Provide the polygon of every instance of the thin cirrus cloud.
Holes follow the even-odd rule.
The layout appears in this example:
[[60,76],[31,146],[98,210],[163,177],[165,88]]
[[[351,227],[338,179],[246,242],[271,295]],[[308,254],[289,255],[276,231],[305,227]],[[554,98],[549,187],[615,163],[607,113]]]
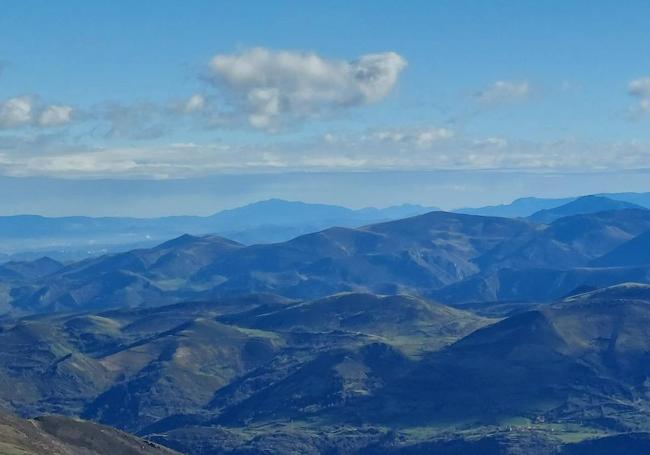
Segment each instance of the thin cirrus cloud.
[[193,113],[202,111],[206,106],[206,101],[204,96],[200,94],[194,94],[187,99],[181,106],[181,111],[185,113]]
[[397,129],[379,130],[372,133],[371,138],[377,141],[385,143],[394,144],[410,145],[420,147],[428,147],[435,143],[451,139],[455,136],[455,132],[449,128],[429,127],[427,128],[403,129]]
[[498,137],[478,137],[465,135],[449,129],[433,126],[412,128],[407,126],[400,128],[369,130],[362,134],[328,134],[295,141],[291,140],[260,144],[179,143],[117,147],[101,147],[78,144],[54,147],[46,142],[37,143],[38,155],[23,152],[34,145],[21,141],[19,137],[0,139],[0,173],[13,176],[42,176],[72,178],[102,177],[147,178],[161,179],[198,177],[221,173],[255,173],[307,171],[331,171],[336,172],[402,170],[409,171],[444,170],[509,169],[543,171],[573,170],[583,172],[607,169],[632,170],[646,167],[650,159],[650,148],[647,143],[629,141],[620,143],[596,144],[573,140],[542,142],[511,141]]
[[487,105],[495,105],[522,101],[528,99],[531,94],[531,87],[529,81],[510,81],[500,80],[495,82],[486,88],[476,93],[475,96],[476,100],[482,104]]
[[629,82],[628,87],[628,93],[635,98],[638,102],[637,111],[641,113],[646,113],[650,112],[650,76],[636,79]]
[[37,101],[34,97],[26,96],[16,96],[0,102],[0,129],[8,129],[19,128],[27,126],[40,127],[53,127],[60,126],[71,123],[74,111],[71,106],[61,104],[43,105]]
[[38,124],[45,127],[63,125],[68,123],[72,120],[73,108],[67,105],[50,105],[43,109],[38,118]]
[[273,130],[289,119],[302,119],[332,110],[374,103],[384,98],[391,92],[407,63],[403,57],[394,52],[366,54],[352,61],[324,58],[314,53],[287,51],[277,51],[258,47],[235,54],[220,54],[213,57],[209,65],[211,80],[217,87],[225,91],[235,108],[243,110],[251,127]]

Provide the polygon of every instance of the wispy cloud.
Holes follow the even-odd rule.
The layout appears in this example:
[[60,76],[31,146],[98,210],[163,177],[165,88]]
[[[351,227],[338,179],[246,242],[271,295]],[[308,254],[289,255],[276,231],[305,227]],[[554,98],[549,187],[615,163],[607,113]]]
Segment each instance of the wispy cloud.
[[23,126],[29,124],[32,120],[32,102],[30,98],[26,96],[21,96],[8,99],[0,104],[0,127],[5,128],[13,128]]
[[462,170],[509,169],[544,171],[588,171],[638,169],[646,167],[650,160],[650,144],[641,142],[589,143],[569,138],[550,142],[533,142],[509,140],[494,136],[481,137],[463,135],[447,128],[420,126],[371,130],[361,134],[331,133],[298,141],[289,139],[262,144],[177,143],[152,145],[146,143],[124,147],[103,147],[67,142],[59,136],[41,136],[25,140],[20,136],[0,137],[0,174],[15,176],[44,176],[68,178],[106,177],[135,178],[188,178],[227,173],[309,171]]
[[27,127],[51,128],[69,125],[75,120],[90,124],[95,137],[142,140],[157,138],[183,124],[184,119],[191,118],[195,128],[234,128],[243,127],[274,131],[289,123],[356,106],[375,103],[386,97],[394,87],[407,61],[397,53],[389,52],[363,55],[354,60],[327,59],[315,53],[254,48],[239,53],[215,55],[208,63],[209,76],[203,93],[196,93],[183,100],[176,97],[164,100],[127,103],[108,100],[94,107],[87,107],[83,111],[66,104],[45,104],[36,96],[17,96],[0,101],[0,129],[13,129]]
[[378,130],[374,132],[369,136],[364,136],[365,139],[375,140],[379,142],[405,145],[421,147],[428,147],[437,142],[448,140],[454,137],[454,131],[448,128],[431,127],[425,128],[401,128],[382,130]]
[[[59,177],[140,177],[157,178],[188,177],[231,172],[254,172],[330,170],[374,170],[503,169],[566,170],[629,169],[645,167],[650,160],[650,144],[635,142],[592,144],[571,139],[542,142],[519,141],[490,134],[474,135],[462,132],[471,130],[450,122],[370,128],[354,133],[333,131],[325,135],[279,134],[270,142],[264,132],[281,132],[286,125],[380,102],[393,91],[407,63],[403,57],[393,52],[362,55],[353,60],[331,59],[315,53],[254,48],[235,53],[215,55],[209,62],[207,82],[188,94],[154,102],[104,103],[82,109],[68,104],[45,102],[37,96],[22,95],[0,100],[0,175],[43,175]],[[469,106],[478,114],[485,113],[482,108],[523,101],[531,97],[533,90],[529,82],[499,80],[477,92]],[[650,76],[628,82],[628,93],[637,100],[636,112],[650,112]],[[237,138],[229,145],[205,139],[214,132],[207,128],[247,128],[253,140]],[[200,130],[201,143],[164,143]]]
[[169,117],[166,107],[150,102],[140,102],[132,104],[108,103],[94,108],[89,114],[90,120],[98,125],[94,133],[99,139],[108,140],[114,139],[123,140],[134,140],[138,141],[156,139],[162,137],[168,129]]
[[61,126],[71,122],[74,110],[71,106],[61,104],[51,105],[47,105],[40,102],[36,97],[28,96],[16,96],[0,102],[0,129],[9,129],[20,128],[28,126],[37,127],[50,127]]
[[485,105],[495,105],[516,102],[525,100],[529,98],[531,94],[531,87],[529,81],[507,81],[501,80],[495,82],[489,86],[475,94],[477,101]]
[[200,94],[194,94],[187,99],[183,104],[182,102],[181,108],[182,112],[187,113],[192,113],[199,112],[205,109],[206,105],[206,100],[204,96]]
[[38,116],[38,125],[46,127],[64,125],[72,121],[73,107],[66,105],[51,105],[44,108]]
[[650,76],[630,81],[628,85],[628,93],[637,100],[638,103],[635,110],[639,113],[646,113],[650,112]]
[[221,54],[214,56],[210,63],[211,80],[219,89],[223,90],[234,107],[245,114],[250,125],[256,128],[273,129],[290,120],[303,119],[327,111],[377,102],[387,96],[396,84],[399,75],[406,65],[406,60],[395,52],[362,55],[358,59],[350,61],[324,58],[314,53],[269,50],[265,48],[254,48],[237,54]]

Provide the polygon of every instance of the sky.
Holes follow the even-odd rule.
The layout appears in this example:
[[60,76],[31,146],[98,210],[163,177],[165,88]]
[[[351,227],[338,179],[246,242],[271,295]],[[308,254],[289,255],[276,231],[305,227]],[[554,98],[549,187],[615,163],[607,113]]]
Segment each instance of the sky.
[[650,191],[650,37],[647,28],[650,3],[643,1],[437,1],[164,1],[112,2],[5,0],[0,15],[0,190],[12,196],[0,202],[0,214],[23,213],[152,216],[176,214],[206,214],[256,200],[278,197],[359,207],[411,203],[450,208],[505,202],[523,196],[556,197],[601,192]]

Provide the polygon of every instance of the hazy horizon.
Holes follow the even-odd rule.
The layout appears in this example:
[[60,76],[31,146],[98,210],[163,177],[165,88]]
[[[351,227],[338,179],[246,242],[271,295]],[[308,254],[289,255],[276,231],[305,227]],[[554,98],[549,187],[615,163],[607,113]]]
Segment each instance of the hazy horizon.
[[0,203],[0,214],[153,216],[209,213],[272,197],[359,207],[411,203],[451,208],[504,203],[523,196],[558,197],[604,192],[650,191],[646,176],[650,160],[650,66],[640,57],[650,52],[644,19],[650,12],[650,5],[640,1],[625,9],[608,3],[562,2],[378,2],[373,5],[334,1],[308,5],[289,1],[249,5],[212,2],[47,2],[34,0],[5,6],[0,25],[0,190],[13,196]]
[[295,201],[336,205],[357,209],[367,207],[381,208],[404,204],[415,204],[447,210],[509,203],[523,197],[555,198],[574,197],[590,194],[650,191],[650,187],[647,183],[650,171],[640,170],[623,172],[557,173],[525,173],[509,171],[354,172],[338,173],[277,173],[215,176],[196,179],[143,180],[22,178],[0,177],[0,191],[13,197],[0,199],[0,216],[29,214],[47,216],[123,216],[143,218],[180,215],[209,215],[219,211],[273,198]]

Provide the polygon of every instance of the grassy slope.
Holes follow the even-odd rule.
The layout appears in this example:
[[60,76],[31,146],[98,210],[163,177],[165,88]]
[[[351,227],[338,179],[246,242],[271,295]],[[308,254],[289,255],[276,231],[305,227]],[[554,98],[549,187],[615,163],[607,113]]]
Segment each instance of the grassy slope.
[[57,455],[92,455],[109,454],[132,455],[171,455],[175,452],[148,441],[143,440],[113,429],[92,423],[59,417],[44,417],[33,420],[23,420],[0,412],[0,454],[7,455],[40,455],[44,454]]

